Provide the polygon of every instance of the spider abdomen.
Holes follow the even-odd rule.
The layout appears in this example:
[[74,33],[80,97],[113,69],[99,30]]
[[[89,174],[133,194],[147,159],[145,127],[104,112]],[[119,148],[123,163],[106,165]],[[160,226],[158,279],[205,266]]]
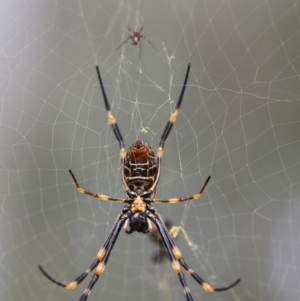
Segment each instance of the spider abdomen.
[[155,155],[150,145],[145,142],[141,141],[136,141],[128,150],[125,159],[124,173],[126,182],[131,191],[135,191],[139,190],[146,191],[150,189],[155,181],[157,174],[157,163]]
[[135,212],[137,213],[133,213],[129,218],[129,226],[130,230],[127,233],[129,234],[135,231],[143,233],[148,233],[149,231],[149,227],[145,213]]

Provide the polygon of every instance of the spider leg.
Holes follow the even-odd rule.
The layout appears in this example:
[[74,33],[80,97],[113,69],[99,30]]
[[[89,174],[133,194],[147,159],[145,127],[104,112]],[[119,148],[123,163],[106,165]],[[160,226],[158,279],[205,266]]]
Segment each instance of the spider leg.
[[82,194],[85,194],[93,197],[98,199],[102,201],[112,201],[124,203],[125,201],[125,199],[123,199],[113,198],[106,195],[93,193],[88,191],[81,187],[80,186],[72,171],[69,168],[69,173],[70,173],[75,184],[78,192]]
[[98,264],[100,262],[96,259],[88,269],[80,275],[73,281],[67,284],[62,283],[56,280],[52,277],[44,270],[42,266],[39,265],[38,267],[40,270],[44,275],[47,278],[52,282],[59,286],[61,286],[65,288],[65,289],[72,290],[78,286],[90,273]]
[[140,40],[140,44],[139,42],[140,45],[139,50],[139,57],[141,60],[141,52],[142,44]]
[[120,231],[122,226],[124,223],[125,219],[129,218],[126,215],[126,217],[122,219],[117,221],[117,225],[115,230],[112,234],[111,238],[108,244],[106,249],[103,249],[102,260],[101,260],[96,268],[95,274],[93,276],[90,282],[84,292],[79,301],[85,301],[88,297],[90,294],[93,287],[97,281],[104,271],[110,255],[111,251],[112,250]]
[[157,185],[160,178],[161,168],[161,163],[163,155],[163,150],[165,142],[177,118],[181,104],[185,91],[186,86],[189,75],[190,68],[190,64],[188,64],[184,82],[182,88],[181,92],[174,111],[169,119],[169,120],[166,125],[163,133],[161,137],[161,138],[157,152],[157,176],[155,181],[149,191],[152,192],[154,191]]
[[150,40],[144,36],[141,36],[141,38],[143,38],[157,53],[158,51]]
[[187,198],[171,198],[166,200],[154,199],[151,201],[154,203],[174,204],[176,204],[184,202],[190,200],[195,200],[201,198],[202,194],[206,187],[211,177],[210,175],[206,180],[199,193],[195,194],[191,196],[185,197]]
[[131,37],[131,35],[129,35],[115,50],[116,51],[120,48],[127,42],[128,42],[128,41]]
[[[219,288],[214,288],[207,283],[196,273],[190,268],[183,258],[180,251],[176,245],[175,244],[169,233],[165,227],[162,227],[162,231],[163,230],[172,249],[172,251],[174,255],[179,262],[182,267],[192,276],[197,283],[201,285],[204,290],[208,292],[213,292],[224,291],[229,289],[237,285],[241,280],[241,278],[239,278],[233,283],[228,286]],[[158,219],[162,222],[163,222],[162,218],[158,215]]]
[[214,288],[208,284],[196,273],[190,268],[183,258],[182,257],[179,261],[180,263],[189,274],[193,277],[195,281],[201,285],[205,291],[210,292],[216,292],[225,291],[230,289],[238,284],[241,280],[241,278],[239,278],[233,283],[225,287],[215,288]]
[[[106,108],[108,119],[109,122],[112,128],[116,138],[118,140],[120,149],[120,156],[122,168],[122,179],[123,185],[126,191],[130,190],[126,182],[124,171],[126,153],[124,141],[122,135],[115,118],[114,117],[111,112],[111,110],[105,90],[102,79],[100,73],[99,67],[97,65],[96,67],[97,73],[102,93],[104,102]],[[129,36],[127,40],[131,37]]]
[[156,217],[160,215],[155,216],[155,215],[149,212],[145,214],[149,215],[148,216],[156,226],[161,236],[162,240],[163,243],[165,247],[170,260],[174,271],[178,276],[182,286],[187,301],[193,301],[193,298],[189,289],[186,283],[184,274],[183,273],[179,262],[175,255],[175,253],[173,249],[171,244],[169,242],[166,232],[168,232],[162,220]]
[[96,271],[89,285],[83,294],[80,300],[82,301],[87,299],[93,286],[104,270],[110,254],[122,226],[127,218],[127,215],[119,214],[112,228],[106,241],[103,246],[99,251],[94,261],[91,266],[80,275],[73,281],[67,284],[62,283],[57,281],[53,278],[40,266],[39,267],[40,270],[44,275],[47,278],[52,282],[69,290],[74,290],[96,267]]

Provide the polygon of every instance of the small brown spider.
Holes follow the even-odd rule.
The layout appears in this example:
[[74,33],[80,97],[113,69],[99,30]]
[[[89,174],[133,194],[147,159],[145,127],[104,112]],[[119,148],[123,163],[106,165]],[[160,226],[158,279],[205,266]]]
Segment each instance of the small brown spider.
[[140,45],[139,56],[141,59],[141,48],[142,44],[141,39],[144,39],[156,52],[157,50],[151,42],[151,41],[141,34],[143,27],[140,28],[137,26],[136,25],[132,31],[130,27],[128,27],[126,28],[130,31],[130,35],[115,49],[117,50],[126,43],[130,38],[132,41],[132,45]]

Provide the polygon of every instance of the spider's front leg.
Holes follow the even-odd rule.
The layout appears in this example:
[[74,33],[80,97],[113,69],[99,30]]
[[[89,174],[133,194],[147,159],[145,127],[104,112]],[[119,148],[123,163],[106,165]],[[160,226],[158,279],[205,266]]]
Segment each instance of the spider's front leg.
[[184,81],[179,98],[178,99],[174,112],[171,115],[168,121],[162,134],[161,138],[157,152],[157,175],[155,180],[152,185],[152,186],[149,190],[153,192],[156,190],[157,185],[160,178],[161,170],[161,165],[163,154],[164,146],[166,139],[167,139],[178,116],[180,108],[183,98],[185,92],[186,86],[188,80],[190,69],[190,64],[188,64]]

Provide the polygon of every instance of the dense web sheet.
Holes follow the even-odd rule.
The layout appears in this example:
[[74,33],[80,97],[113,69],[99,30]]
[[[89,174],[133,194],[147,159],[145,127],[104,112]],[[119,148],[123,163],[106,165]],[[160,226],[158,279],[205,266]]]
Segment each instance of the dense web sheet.
[[[201,200],[179,205],[156,205],[159,212],[184,229],[176,241],[189,265],[211,285],[226,286],[241,276],[242,282],[231,291],[208,294],[187,275],[187,281],[195,300],[262,300],[267,301],[300,300],[300,182],[300,83],[300,3],[292,0],[223,1],[159,0],[118,1],[114,0],[68,1],[12,0],[1,3],[1,41],[0,196],[0,300],[78,300],[87,285],[87,280],[74,291],[66,291],[47,280],[36,267],[40,264],[58,281],[71,281],[89,266],[104,242],[123,205],[99,201],[77,193],[67,169],[72,168],[80,184],[91,191],[124,198],[120,174],[119,147],[108,123],[94,65],[99,65],[113,113],[119,123],[127,148],[137,139],[146,141],[156,149],[162,132],[179,95],[187,64],[191,61],[191,73],[178,119],[166,143],[162,164],[163,168],[157,198],[182,197],[196,193],[210,174],[212,179]],[[182,288],[168,261],[158,266],[151,262],[151,253],[157,248],[145,235],[133,234],[129,236],[121,232],[105,271],[94,288],[89,300],[184,300]],[[140,60],[139,48],[128,43],[115,52],[116,47],[130,34],[126,27],[144,26],[143,34],[152,41],[158,52],[144,41]]]

